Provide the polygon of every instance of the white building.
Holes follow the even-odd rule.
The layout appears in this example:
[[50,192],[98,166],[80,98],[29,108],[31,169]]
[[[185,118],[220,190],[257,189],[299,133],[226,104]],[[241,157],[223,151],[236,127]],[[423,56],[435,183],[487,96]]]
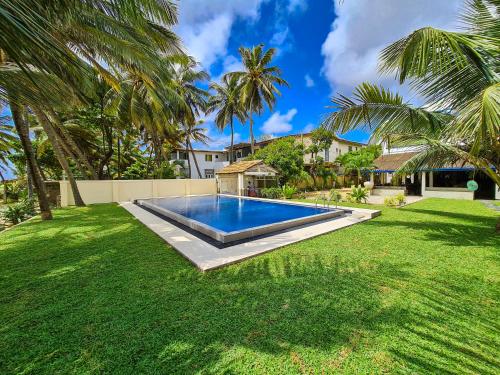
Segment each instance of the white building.
[[[191,178],[215,178],[215,173],[229,164],[227,157],[228,157],[227,151],[198,150],[200,149],[193,150],[193,153],[188,152],[184,149],[179,149],[171,153],[170,159],[172,163],[176,161],[182,162],[183,166],[179,168],[180,173],[186,176],[189,176],[189,164],[191,164]],[[199,176],[193,156],[194,153],[200,172]],[[188,157],[190,162],[188,164]]]

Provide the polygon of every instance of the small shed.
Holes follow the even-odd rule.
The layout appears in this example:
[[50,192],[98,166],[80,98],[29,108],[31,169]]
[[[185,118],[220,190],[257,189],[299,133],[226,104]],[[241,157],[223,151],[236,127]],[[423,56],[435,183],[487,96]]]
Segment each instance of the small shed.
[[231,164],[216,172],[219,192],[223,194],[227,194],[249,196],[260,196],[261,189],[271,187],[278,186],[278,172],[270,166],[265,164],[262,160],[251,160],[247,161],[242,161]]

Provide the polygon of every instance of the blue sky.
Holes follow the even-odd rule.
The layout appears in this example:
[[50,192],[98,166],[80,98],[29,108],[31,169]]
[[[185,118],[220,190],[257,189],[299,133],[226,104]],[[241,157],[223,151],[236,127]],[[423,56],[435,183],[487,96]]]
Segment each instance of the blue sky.
[[[420,98],[410,95],[405,87],[399,87],[393,77],[381,77],[377,71],[377,58],[382,48],[420,27],[431,26],[447,29],[456,29],[456,13],[463,4],[463,0],[347,0],[340,3],[336,0],[184,0],[179,3],[180,11],[180,21],[177,30],[184,42],[187,52],[195,57],[216,81],[222,73],[242,69],[238,53],[239,46],[251,47],[262,42],[266,47],[275,47],[279,51],[275,63],[283,70],[283,76],[290,84],[290,88],[283,88],[282,95],[278,100],[273,113],[267,111],[255,120],[254,132],[257,139],[264,134],[278,136],[306,131],[318,126],[327,109],[331,96],[338,92],[350,95],[354,87],[364,81],[376,82],[390,88],[397,89],[411,101],[418,103]],[[212,118],[208,117],[205,122],[212,140],[210,148],[221,149],[229,143],[228,131],[221,134],[214,127]],[[236,141],[249,141],[248,126],[238,124],[236,128]],[[348,139],[365,142],[369,139],[369,134],[357,131],[342,135]]]
[[[257,139],[264,134],[279,136],[307,131],[319,125],[322,116],[328,112],[329,98],[337,92],[350,95],[354,87],[364,81],[375,82],[399,91],[410,101],[419,102],[420,98],[410,95],[406,87],[399,87],[392,77],[381,77],[377,71],[377,57],[382,48],[420,27],[429,26],[450,30],[457,29],[457,12],[463,5],[463,0],[345,0],[339,5],[338,0],[180,0],[179,5],[179,24],[175,30],[182,38],[186,51],[197,59],[216,81],[224,72],[242,69],[237,48],[241,46],[249,47],[262,43],[267,47],[275,47],[279,51],[275,63],[283,70],[283,76],[290,84],[290,88],[283,88],[273,113],[267,111],[255,119],[254,132]],[[213,115],[205,119],[205,125],[211,138],[209,149],[221,149],[229,144],[229,132],[220,133],[213,125]],[[248,125],[236,124],[236,142],[249,140]],[[341,136],[356,141],[368,141],[369,134],[357,131]]]

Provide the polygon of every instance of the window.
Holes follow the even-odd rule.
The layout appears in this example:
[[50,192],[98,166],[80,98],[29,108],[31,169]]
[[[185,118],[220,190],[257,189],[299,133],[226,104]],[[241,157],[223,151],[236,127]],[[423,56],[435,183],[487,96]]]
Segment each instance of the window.
[[219,155],[216,154],[215,157],[217,160],[219,157]]
[[179,160],[188,160],[188,153],[185,151],[179,151]]
[[205,169],[204,172],[205,178],[214,178],[214,169]]
[[336,148],[336,154],[339,154],[339,150],[340,149]]
[[324,151],[324,158],[325,162],[329,162],[329,151],[330,150],[326,149]]
[[351,152],[352,150],[352,146],[348,146],[348,151]]
[[206,154],[205,157],[205,161],[208,162],[212,162],[213,160],[213,155],[211,154]]

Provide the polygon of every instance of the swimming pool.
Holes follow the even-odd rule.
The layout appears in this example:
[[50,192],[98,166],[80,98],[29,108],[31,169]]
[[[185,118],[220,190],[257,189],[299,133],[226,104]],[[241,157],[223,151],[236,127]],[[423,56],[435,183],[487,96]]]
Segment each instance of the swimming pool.
[[144,199],[135,201],[138,205],[165,216],[204,234],[222,243],[226,243],[273,232],[304,224],[339,216],[345,214],[342,210],[311,206],[286,202],[281,202],[220,195],[206,195],[200,196]]

